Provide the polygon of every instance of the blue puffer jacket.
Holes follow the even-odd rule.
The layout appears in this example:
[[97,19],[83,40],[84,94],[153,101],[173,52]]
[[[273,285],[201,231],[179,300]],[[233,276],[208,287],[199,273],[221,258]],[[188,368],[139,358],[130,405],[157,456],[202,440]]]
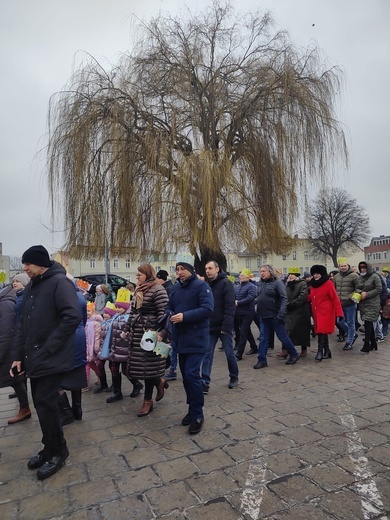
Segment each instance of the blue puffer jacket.
[[235,288],[237,305],[236,308],[236,316],[254,315],[255,311],[255,307],[256,291],[257,293],[256,285],[252,282],[248,281],[242,283]]
[[214,302],[212,292],[208,284],[200,279],[194,274],[183,283],[181,282],[174,284],[166,310],[170,311],[174,314],[183,313],[183,321],[179,323],[174,324],[172,338],[178,353],[202,353],[207,351],[209,331],[209,320],[214,308]]
[[285,320],[286,316],[287,306],[288,301],[286,292],[286,288],[283,282],[279,279],[270,278],[266,280],[260,280],[257,295],[257,314],[262,318],[277,318],[280,320]]

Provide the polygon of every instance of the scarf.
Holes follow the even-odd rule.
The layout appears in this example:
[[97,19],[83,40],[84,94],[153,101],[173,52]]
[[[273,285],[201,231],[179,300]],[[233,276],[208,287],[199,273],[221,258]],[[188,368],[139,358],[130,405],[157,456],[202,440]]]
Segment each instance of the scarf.
[[152,279],[146,280],[144,283],[137,286],[133,295],[133,308],[137,310],[138,310],[142,307],[144,295],[151,287],[157,284],[157,282],[153,277]]
[[320,276],[322,277],[318,280],[315,280],[314,277],[311,281],[311,285],[313,288],[317,288],[321,286],[327,281],[329,280],[329,276],[327,275],[323,275],[325,276]]

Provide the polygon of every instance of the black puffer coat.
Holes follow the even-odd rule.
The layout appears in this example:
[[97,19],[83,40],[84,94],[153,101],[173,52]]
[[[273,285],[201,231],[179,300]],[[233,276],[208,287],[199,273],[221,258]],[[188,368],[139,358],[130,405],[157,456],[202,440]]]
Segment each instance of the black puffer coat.
[[33,278],[24,291],[22,315],[16,345],[16,352],[14,360],[23,361],[27,376],[32,378],[69,371],[74,367],[75,355],[75,332],[83,317],[80,304],[73,284],[66,276],[66,272],[63,266],[53,261],[51,267],[41,275]]
[[15,359],[11,347],[14,339],[16,319],[16,309],[15,305],[16,301],[16,294],[11,285],[9,285],[0,291],[0,387],[5,387],[10,386],[17,381],[17,378],[11,376],[9,372],[12,363]]
[[286,331],[294,345],[310,346],[310,317],[311,315],[310,304],[307,299],[308,293],[307,283],[303,280],[298,279],[287,282],[286,288],[287,298],[288,299],[286,321]]
[[126,329],[129,333],[130,346],[128,360],[128,374],[129,378],[146,379],[160,377],[164,374],[166,365],[166,358],[155,355],[153,351],[149,352],[142,349],[140,343],[145,330],[149,329],[154,327],[158,319],[163,316],[166,307],[168,302],[168,296],[166,291],[162,285],[155,284],[151,286],[149,290],[144,293],[142,305],[138,313],[132,306],[130,310],[130,317],[127,324]]

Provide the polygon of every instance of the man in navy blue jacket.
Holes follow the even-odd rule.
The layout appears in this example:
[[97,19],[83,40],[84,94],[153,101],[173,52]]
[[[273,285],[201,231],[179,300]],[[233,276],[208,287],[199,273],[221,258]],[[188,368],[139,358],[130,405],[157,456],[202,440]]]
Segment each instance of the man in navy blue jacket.
[[202,365],[202,377],[203,393],[207,394],[209,390],[214,352],[216,343],[220,338],[227,360],[230,380],[229,381],[229,388],[235,388],[238,384],[238,366],[234,351],[233,343],[234,318],[236,309],[235,300],[235,293],[233,284],[228,279],[226,273],[223,272],[216,261],[208,261],[205,267],[206,276],[214,297],[214,310],[210,320],[210,328],[208,350]]
[[189,434],[197,434],[201,429],[204,422],[203,408],[204,404],[204,398],[200,373],[200,368],[208,347],[209,327],[209,319],[213,311],[214,305],[213,296],[209,285],[198,278],[192,265],[185,262],[177,262],[176,267],[176,273],[179,283],[174,285],[168,302],[167,311],[173,312],[170,319],[173,324],[172,340],[175,345],[179,358],[179,364],[182,375],[184,388],[187,396],[188,412],[182,421],[182,425],[189,425]]

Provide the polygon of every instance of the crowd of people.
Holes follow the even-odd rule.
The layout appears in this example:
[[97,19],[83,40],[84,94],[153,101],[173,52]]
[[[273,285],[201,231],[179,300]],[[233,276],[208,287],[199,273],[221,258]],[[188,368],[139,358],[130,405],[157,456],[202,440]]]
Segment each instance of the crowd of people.
[[[42,480],[56,473],[63,465],[69,453],[62,427],[83,418],[82,392],[92,388],[94,394],[110,393],[105,402],[110,404],[123,399],[122,386],[124,376],[132,383],[131,399],[144,392],[142,404],[137,413],[138,417],[148,416],[164,396],[170,381],[177,379],[177,365],[181,372],[188,410],[182,421],[191,435],[199,433],[204,425],[204,396],[209,393],[215,348],[218,342],[226,357],[229,376],[228,389],[239,386],[239,364],[249,343],[247,354],[258,356],[253,369],[266,369],[268,349],[274,349],[274,334],[280,340],[282,348],[277,357],[292,365],[307,354],[311,339],[317,337],[318,345],[315,361],[330,359],[329,336],[337,328],[344,350],[351,350],[357,338],[357,329],[364,331],[363,354],[375,350],[386,335],[390,318],[390,269],[384,268],[381,275],[365,262],[360,262],[357,269],[353,269],[344,258],[339,259],[338,271],[328,274],[324,265],[313,265],[309,273],[302,275],[297,267],[290,267],[285,280],[281,272],[269,265],[260,266],[260,280],[256,282],[249,268],[241,271],[238,284],[213,260],[206,262],[204,279],[198,275],[191,263],[178,262],[175,268],[176,282],[172,283],[166,270],[156,272],[151,264],[138,265],[135,286],[131,284],[115,293],[105,284],[92,288],[78,285],[59,263],[52,261],[45,247],[37,245],[26,250],[22,256],[23,272],[15,276],[12,283],[0,291],[0,387],[11,386],[19,403],[19,413],[7,422],[11,425],[31,418],[26,379],[30,378],[31,394],[41,428],[43,449],[27,462],[28,469],[37,469],[37,478]],[[253,322],[259,329],[258,342],[253,335]],[[106,364],[111,372],[111,385],[107,381]],[[95,376],[94,384],[89,384],[92,372]],[[358,311],[363,323],[357,322]]]

